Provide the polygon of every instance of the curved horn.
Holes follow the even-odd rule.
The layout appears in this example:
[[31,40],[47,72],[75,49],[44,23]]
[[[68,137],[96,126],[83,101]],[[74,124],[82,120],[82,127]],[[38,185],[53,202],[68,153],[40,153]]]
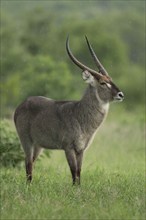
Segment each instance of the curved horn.
[[107,75],[108,77],[108,73],[107,72],[100,62],[95,53],[93,49],[88,40],[87,36],[85,36],[86,41],[90,52],[95,62],[95,63],[97,66],[99,70],[99,73],[100,71],[103,75]]
[[84,71],[84,70],[88,70],[94,77],[99,79],[100,77],[101,79],[102,75],[94,70],[91,69],[83,64],[75,58],[70,49],[69,44],[69,37],[68,35],[66,42],[66,49],[69,56],[74,63],[80,68]]

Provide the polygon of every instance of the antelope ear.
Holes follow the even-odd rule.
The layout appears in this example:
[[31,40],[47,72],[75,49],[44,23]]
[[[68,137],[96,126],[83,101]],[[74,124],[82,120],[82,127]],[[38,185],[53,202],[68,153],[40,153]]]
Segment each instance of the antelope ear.
[[95,76],[91,76],[93,75],[88,71],[86,70],[82,72],[82,76],[83,80],[86,80],[84,81],[92,86],[95,86],[96,85],[96,81],[94,77]]

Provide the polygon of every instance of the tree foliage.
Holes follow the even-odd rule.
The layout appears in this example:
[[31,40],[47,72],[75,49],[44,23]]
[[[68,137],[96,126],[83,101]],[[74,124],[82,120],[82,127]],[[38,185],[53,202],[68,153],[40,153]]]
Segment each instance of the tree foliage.
[[132,5],[128,3],[119,1],[110,1],[78,2],[78,4],[71,2],[29,2],[29,6],[25,1],[13,2],[6,2],[2,4],[3,12],[1,16],[1,40],[2,44],[1,51],[1,94],[2,116],[10,115],[12,110],[22,101],[28,96],[37,95],[41,95],[51,97],[57,99],[63,99],[80,98],[82,92],[84,87],[80,79],[80,70],[70,62],[65,50],[65,39],[70,32],[70,44],[75,56],[85,64],[95,68],[91,58],[84,39],[85,33],[90,40],[99,58],[112,77],[117,81],[119,85],[125,93],[125,106],[130,106],[136,101],[138,106],[142,106],[144,99],[144,81],[145,45],[144,32],[145,28],[143,2],[133,2]]

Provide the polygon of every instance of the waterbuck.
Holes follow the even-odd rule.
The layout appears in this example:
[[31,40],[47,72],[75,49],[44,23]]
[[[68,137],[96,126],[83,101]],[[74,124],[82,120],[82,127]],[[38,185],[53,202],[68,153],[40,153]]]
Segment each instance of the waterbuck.
[[82,76],[88,86],[81,100],[77,101],[57,101],[45,97],[37,96],[30,97],[17,107],[14,115],[14,119],[17,131],[25,153],[26,174],[28,183],[32,181],[32,173],[33,163],[36,159],[41,151],[42,148],[64,150],[71,171],[73,183],[80,184],[80,177],[83,155],[84,151],[90,144],[97,130],[105,118],[107,114],[110,102],[114,100],[118,101],[122,101],[124,97],[123,93],[119,89],[113,82],[107,72],[98,59],[86,36],[86,41],[90,52],[100,72],[98,72],[90,68],[78,61],[72,53],[69,46],[69,36],[66,41],[66,50],[71,60],[83,71]]

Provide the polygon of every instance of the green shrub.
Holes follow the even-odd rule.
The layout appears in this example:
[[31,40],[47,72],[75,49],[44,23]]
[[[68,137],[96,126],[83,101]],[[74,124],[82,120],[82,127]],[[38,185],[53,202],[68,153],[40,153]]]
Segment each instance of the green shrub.
[[[17,134],[15,129],[13,128],[12,124],[9,120],[5,120],[5,119],[0,121],[0,165],[3,166],[16,166],[21,165],[22,162],[24,162],[24,158],[25,156],[23,151]],[[42,159],[45,157],[50,157],[50,151],[44,151],[41,156],[40,159]]]
[[14,130],[10,121],[6,120],[1,120],[0,123],[0,139],[1,137],[0,146],[0,164],[3,166],[16,166],[22,162],[23,160],[24,162],[24,156],[23,151],[22,151],[20,142],[15,130]]

